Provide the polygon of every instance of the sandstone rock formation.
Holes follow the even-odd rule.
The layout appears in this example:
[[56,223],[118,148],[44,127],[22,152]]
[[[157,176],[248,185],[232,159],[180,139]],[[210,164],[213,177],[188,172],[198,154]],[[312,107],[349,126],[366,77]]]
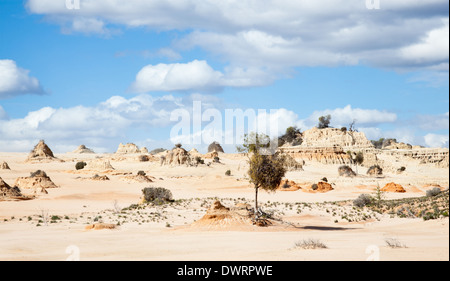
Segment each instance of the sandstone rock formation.
[[335,189],[331,186],[332,185],[326,182],[323,182],[321,181],[311,187],[311,189],[317,192],[321,192],[322,193],[330,191]]
[[449,168],[449,156],[447,153],[447,155],[443,157],[440,161],[436,162],[435,163],[436,167],[441,168]]
[[305,147],[301,145],[300,146],[288,147],[281,147],[280,150],[283,154],[289,155],[297,160],[308,162],[308,161],[312,161],[319,162],[323,164],[350,164],[351,160],[349,156],[344,152],[343,148],[337,146],[333,147]]
[[11,199],[22,196],[22,194],[19,188],[15,186],[13,187],[9,186],[0,176],[0,200],[6,200]]
[[204,156],[200,153],[199,153],[197,149],[194,148],[189,151],[189,155],[191,159],[195,159],[195,157],[200,157]]
[[394,142],[393,142],[387,146],[384,147],[384,149],[403,149],[408,150],[413,148],[412,145],[401,142],[400,143]]
[[108,170],[114,170],[114,168],[111,164],[109,160],[100,158],[92,160],[89,163],[88,161],[87,167],[84,169],[93,170],[105,171]]
[[130,143],[124,144],[120,143],[118,148],[116,152],[116,154],[130,154],[137,153],[148,154],[148,152],[147,148],[143,147],[144,148],[140,148],[136,145],[132,143]]
[[299,159],[306,161],[313,161],[325,164],[351,164],[352,160],[346,151],[363,151],[372,150],[374,147],[372,143],[368,140],[362,132],[350,131],[333,128],[325,128],[323,129],[314,128],[302,132],[302,145],[288,147],[287,145],[279,148],[281,152],[289,155],[298,160]]
[[178,147],[176,147],[170,151],[166,151],[166,154],[161,156],[161,165],[185,165],[189,166],[191,163],[191,159],[189,154],[184,148]]
[[46,189],[53,188],[59,188],[53,182],[47,175],[44,171],[38,170],[37,171],[33,173],[28,177],[21,177],[17,178],[14,185],[22,189],[32,189],[35,194],[40,193],[46,194],[48,193]]
[[149,183],[154,181],[149,177],[150,176],[139,174],[135,175],[130,175],[122,177],[121,179],[127,181],[131,182],[144,183]]
[[0,164],[0,170],[10,170],[10,168],[7,162],[2,162],[4,163]]
[[44,140],[40,140],[39,142],[30,153],[27,158],[27,162],[51,160],[57,160],[62,161],[55,157],[51,149],[45,144]]
[[204,158],[207,159],[214,159],[215,157],[219,157],[219,153],[216,151],[211,151],[213,152],[209,152],[205,154],[204,153]]
[[303,142],[297,146],[285,146],[279,147],[279,151],[292,157],[298,160],[319,162],[325,164],[353,164],[350,156],[347,152],[355,153],[362,152],[364,157],[363,166],[368,168],[374,165],[379,165],[383,170],[395,173],[402,165],[394,163],[412,160],[418,160],[423,164],[433,164],[437,167],[444,168],[449,168],[449,150],[446,148],[425,148],[402,143],[398,143],[393,139],[388,139],[382,148],[377,148],[365,137],[364,133],[331,128],[317,129],[319,128],[313,128],[302,133],[302,138]]
[[81,154],[85,154],[90,153],[88,154],[96,153],[93,150],[88,148],[84,145],[80,145],[77,149],[72,152],[72,153]]
[[374,148],[374,145],[366,138],[365,134],[361,132],[351,131],[342,131],[341,129],[333,128],[329,128],[319,129],[315,127],[313,129],[307,130],[302,133],[303,138],[302,147],[341,147],[345,150],[346,148],[353,149],[361,149]]

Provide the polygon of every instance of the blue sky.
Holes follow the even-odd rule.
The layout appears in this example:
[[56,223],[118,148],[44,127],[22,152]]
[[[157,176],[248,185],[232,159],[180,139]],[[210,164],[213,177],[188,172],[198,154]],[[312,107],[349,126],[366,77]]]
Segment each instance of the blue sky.
[[[357,129],[364,132],[369,139],[389,137],[416,145],[449,147],[448,61],[449,57],[449,1],[432,0],[422,1],[380,0],[380,9],[368,9],[365,0],[277,1],[178,1],[134,0],[130,1],[80,0],[80,9],[69,9],[66,3],[73,4],[78,0],[31,0],[23,1],[1,0],[0,8],[0,151],[28,151],[42,138],[57,152],[71,151],[82,143],[99,152],[115,151],[119,143],[131,142],[150,148],[171,147],[170,133],[176,122],[170,120],[171,113],[178,108],[192,112],[193,101],[201,101],[204,109],[213,108],[223,113],[225,109],[262,109],[275,111],[267,116],[270,122],[276,122],[280,132],[293,124],[304,130],[315,126],[320,115],[331,114],[334,127],[348,126],[355,118]],[[201,132],[209,124],[205,121],[199,131],[191,131],[192,135]],[[203,143],[195,147],[203,151],[208,144]]]

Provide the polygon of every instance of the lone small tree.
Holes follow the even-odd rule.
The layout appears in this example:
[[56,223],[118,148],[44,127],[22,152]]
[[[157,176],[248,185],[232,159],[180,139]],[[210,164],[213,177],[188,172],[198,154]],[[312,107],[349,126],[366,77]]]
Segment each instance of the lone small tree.
[[[259,218],[258,197],[258,190],[261,188],[267,191],[275,191],[280,184],[286,172],[285,165],[285,157],[278,154],[262,154],[259,146],[268,147],[271,145],[260,141],[261,140],[267,140],[269,137],[263,134],[252,133],[244,138],[244,142],[241,148],[240,147],[241,152],[246,152],[251,155],[249,158],[249,166],[248,174],[251,182],[255,188],[255,198],[254,221],[258,222]],[[249,136],[253,136],[250,139]],[[252,143],[248,142],[252,140]]]
[[321,129],[325,128],[329,128],[329,125],[331,121],[331,115],[328,115],[324,116],[320,116],[319,119],[318,128]]
[[242,145],[236,147],[237,151],[248,155],[250,153],[259,153],[262,148],[266,149],[270,147],[270,137],[264,134],[260,134],[253,132],[248,133],[250,134],[245,134],[243,137],[243,141]]
[[[352,163],[355,165],[356,173],[358,173],[357,169],[359,164],[360,166],[364,161],[364,156],[363,152],[353,153],[351,151],[347,151],[347,155],[348,155]],[[353,156],[354,153],[354,158]]]

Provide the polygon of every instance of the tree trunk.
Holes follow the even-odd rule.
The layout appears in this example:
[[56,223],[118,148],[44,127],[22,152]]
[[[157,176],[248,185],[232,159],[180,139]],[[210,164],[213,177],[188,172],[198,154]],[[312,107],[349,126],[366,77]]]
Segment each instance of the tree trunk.
[[255,219],[259,218],[258,217],[258,192],[259,186],[255,186],[255,211],[254,209],[255,215]]

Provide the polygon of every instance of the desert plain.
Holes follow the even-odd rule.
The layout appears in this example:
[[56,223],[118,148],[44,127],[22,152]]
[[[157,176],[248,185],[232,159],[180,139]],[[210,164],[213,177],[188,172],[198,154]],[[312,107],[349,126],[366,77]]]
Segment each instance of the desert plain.
[[[230,210],[241,210],[253,207],[255,192],[247,177],[248,164],[246,155],[237,153],[217,153],[219,161],[202,154],[204,165],[162,165],[159,156],[145,153],[148,157],[142,162],[142,153],[55,153],[55,159],[43,161],[27,161],[28,153],[0,153],[0,162],[6,162],[10,168],[0,170],[1,179],[12,187],[19,177],[26,177],[38,170],[44,171],[56,186],[43,191],[35,189],[20,189],[26,199],[8,198],[0,201],[0,260],[94,260],[116,260],[199,261],[297,261],[434,260],[449,260],[448,168],[410,158],[395,159],[387,153],[383,155],[385,162],[392,161],[407,168],[401,173],[386,168],[382,175],[367,175],[368,166],[357,166],[357,176],[345,177],[338,174],[339,163],[331,164],[318,161],[304,161],[302,168],[288,171],[284,177],[298,186],[294,189],[281,187],[275,192],[259,191],[258,199],[261,209],[270,214],[271,225],[262,227],[238,219],[204,222],[204,216],[217,200]],[[442,191],[447,214],[428,219],[415,215],[412,207],[381,212],[365,207],[356,207],[353,202],[362,194],[375,195],[376,186],[382,187],[391,182],[401,185],[406,192],[383,192],[384,201],[427,199],[427,191],[437,187]],[[142,204],[144,187],[164,187],[172,193],[174,201],[163,204]],[[324,192],[311,189],[312,184],[322,181],[325,176],[332,189]],[[111,169],[90,168],[89,163],[100,160],[110,163]],[[315,241],[325,247],[302,247],[308,241]],[[77,170],[75,166],[79,161],[88,163],[85,168]],[[147,180],[143,181],[136,177],[139,171],[144,171]],[[108,180],[93,180],[94,175],[106,176]]]

